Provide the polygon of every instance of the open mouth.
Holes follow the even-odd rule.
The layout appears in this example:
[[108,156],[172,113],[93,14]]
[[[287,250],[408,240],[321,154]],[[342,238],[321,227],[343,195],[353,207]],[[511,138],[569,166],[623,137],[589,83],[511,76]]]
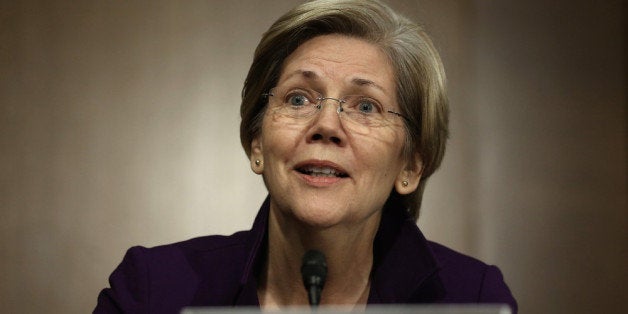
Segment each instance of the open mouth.
[[296,168],[297,171],[303,174],[316,177],[333,177],[344,178],[348,177],[348,174],[341,171],[337,169],[331,167],[306,165],[301,167]]

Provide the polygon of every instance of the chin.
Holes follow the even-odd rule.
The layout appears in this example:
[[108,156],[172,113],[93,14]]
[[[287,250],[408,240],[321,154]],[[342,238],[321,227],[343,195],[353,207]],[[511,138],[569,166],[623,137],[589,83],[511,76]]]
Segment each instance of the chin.
[[320,229],[325,229],[340,225],[349,225],[358,223],[367,219],[369,215],[361,215],[361,213],[354,211],[346,204],[329,204],[325,203],[321,204],[313,204],[302,204],[302,206],[298,206],[292,210],[292,213],[298,221],[307,226]]
[[340,200],[334,197],[304,197],[297,199],[278,200],[275,204],[278,214],[284,215],[288,220],[292,220],[298,224],[307,228],[325,229],[340,225],[350,225],[366,221],[372,214],[362,210],[356,210],[356,205],[352,205],[350,200],[344,199]]
[[305,225],[314,228],[321,229],[325,229],[347,222],[336,214],[323,211],[315,211],[311,210],[304,213],[296,213],[296,219]]
[[342,223],[345,220],[347,211],[346,204],[343,206],[334,202],[327,202],[314,199],[283,200],[279,200],[273,205],[271,202],[271,209],[275,207],[276,214],[283,216],[285,223],[290,223],[290,220],[297,224],[305,227],[326,228]]

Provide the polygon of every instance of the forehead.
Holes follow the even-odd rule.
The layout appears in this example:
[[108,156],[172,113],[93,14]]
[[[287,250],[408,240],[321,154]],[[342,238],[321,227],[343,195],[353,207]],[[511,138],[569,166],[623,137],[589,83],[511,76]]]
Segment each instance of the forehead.
[[314,37],[302,44],[291,54],[285,60],[278,84],[295,81],[301,81],[314,82],[318,84],[333,84],[336,88],[354,86],[377,89],[388,95],[394,95],[395,89],[395,84],[392,66],[386,54],[375,45],[361,39],[337,34],[331,34]]

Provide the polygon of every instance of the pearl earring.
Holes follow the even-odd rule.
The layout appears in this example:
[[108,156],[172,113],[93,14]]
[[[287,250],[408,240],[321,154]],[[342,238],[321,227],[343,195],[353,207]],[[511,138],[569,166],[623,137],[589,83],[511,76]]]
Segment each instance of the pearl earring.
[[402,180],[402,184],[405,188],[406,187],[409,185],[409,182],[404,180],[403,182]]
[[261,161],[258,159],[255,160],[255,165],[258,166],[261,164]]

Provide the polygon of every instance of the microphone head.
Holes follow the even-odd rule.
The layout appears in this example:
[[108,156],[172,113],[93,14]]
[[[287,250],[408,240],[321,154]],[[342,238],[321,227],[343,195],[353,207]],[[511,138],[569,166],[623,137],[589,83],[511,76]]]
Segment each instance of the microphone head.
[[313,285],[317,286],[322,289],[324,285],[327,273],[327,268],[325,255],[321,252],[316,250],[308,250],[304,255],[302,261],[302,265],[301,270],[303,282],[306,287],[309,287]]

